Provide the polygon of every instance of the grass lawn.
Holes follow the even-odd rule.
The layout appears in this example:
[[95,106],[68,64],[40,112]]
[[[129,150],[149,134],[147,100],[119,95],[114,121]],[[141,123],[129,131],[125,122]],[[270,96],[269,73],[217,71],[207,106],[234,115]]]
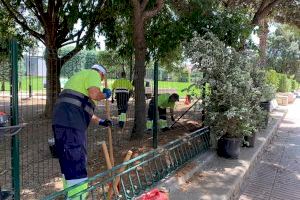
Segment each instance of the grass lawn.
[[[30,82],[32,86],[32,90],[35,92],[42,92],[43,88],[43,82],[45,82],[46,78],[44,77],[36,77],[32,76],[32,77],[23,76],[21,79],[21,92],[22,90],[24,92],[29,91],[29,84]],[[184,97],[186,96],[187,92],[182,92],[182,90],[186,88],[191,84],[188,82],[175,82],[163,81],[159,81],[159,89],[169,88],[176,89],[179,96],[183,98]],[[115,79],[108,79],[108,83],[109,87],[111,86]],[[61,82],[62,86],[64,85],[67,80],[68,79],[62,78],[61,77]],[[8,81],[5,84],[5,88],[8,92],[10,86]],[[154,85],[152,80],[151,83],[151,87],[155,86]],[[198,94],[201,92],[198,90],[194,91]]]
[[[43,89],[43,80],[47,79],[44,77],[37,77],[33,76],[29,78],[30,77],[24,76],[21,79],[21,83],[19,79],[19,81],[21,84],[21,90],[19,87],[19,90],[25,92],[25,91],[29,91],[29,86],[31,82],[32,90],[36,92],[37,91],[42,91]],[[9,92],[10,84],[9,82],[5,82],[5,90]]]

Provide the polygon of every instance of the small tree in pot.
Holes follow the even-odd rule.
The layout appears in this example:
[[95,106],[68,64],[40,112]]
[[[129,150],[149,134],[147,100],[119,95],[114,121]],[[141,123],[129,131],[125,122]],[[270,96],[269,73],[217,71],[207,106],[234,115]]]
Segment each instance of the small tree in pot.
[[265,100],[263,99],[270,98],[265,95],[270,95],[268,91],[273,88],[266,84],[266,80],[265,71],[261,69],[254,64],[254,65],[249,63],[253,63],[249,60],[248,61],[248,65],[249,69],[245,69],[251,72],[250,73],[252,79],[253,85],[252,83],[252,88],[251,105],[251,114],[252,116],[250,120],[250,123],[252,123],[251,128],[252,126],[251,134],[249,135],[245,134],[243,142],[243,146],[248,147],[254,147],[256,134],[259,129],[264,126],[264,122],[266,118],[266,114],[261,108],[261,102]]
[[261,117],[256,121],[260,124],[257,124],[258,127],[266,127],[268,122],[268,118],[271,106],[271,100],[275,98],[276,89],[271,85],[267,83],[267,76],[266,71],[261,69],[256,66],[253,65],[251,68],[251,76],[253,80],[253,86],[259,90],[260,94],[258,97],[257,101],[259,101],[259,105],[260,107],[263,112],[259,111],[257,111],[256,116]]
[[206,111],[205,122],[206,125],[210,126],[212,142],[218,150],[218,155],[229,158],[238,158],[240,150],[241,139],[246,135],[251,135],[252,131],[255,127],[254,127],[252,111],[257,106],[253,106],[252,101],[256,93],[260,92],[253,88],[253,84],[246,59],[232,48],[227,47],[212,34],[207,34],[202,37],[195,36],[191,42],[186,45],[186,53],[194,64],[194,68],[199,68],[204,74],[202,81],[197,84],[202,85],[204,82],[209,84],[211,93],[204,98],[204,106]]

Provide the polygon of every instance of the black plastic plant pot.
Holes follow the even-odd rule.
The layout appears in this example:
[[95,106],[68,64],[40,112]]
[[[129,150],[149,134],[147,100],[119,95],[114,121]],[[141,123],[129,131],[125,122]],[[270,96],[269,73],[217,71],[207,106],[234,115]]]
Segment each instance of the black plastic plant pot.
[[250,136],[244,136],[244,138],[243,147],[254,147],[255,143],[256,135],[256,133],[252,133],[252,135]]
[[264,128],[268,126],[268,115],[270,111],[271,106],[271,102],[269,101],[265,101],[267,102],[260,102],[260,107],[262,110],[267,112],[267,113],[264,118]]
[[217,154],[221,157],[232,159],[238,159],[238,158],[240,154],[241,139],[239,138],[232,138],[222,137],[218,140],[217,149]]
[[260,108],[264,111],[270,112],[271,104],[271,102],[270,101],[266,101],[264,102],[260,102]]

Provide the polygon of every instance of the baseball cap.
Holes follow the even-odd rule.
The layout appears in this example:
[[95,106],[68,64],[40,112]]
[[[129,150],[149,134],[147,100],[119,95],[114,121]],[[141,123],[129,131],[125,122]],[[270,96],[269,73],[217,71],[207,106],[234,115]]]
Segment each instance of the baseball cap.
[[100,64],[96,64],[94,65],[90,68],[95,69],[98,71],[104,73],[102,74],[106,74],[106,69]]

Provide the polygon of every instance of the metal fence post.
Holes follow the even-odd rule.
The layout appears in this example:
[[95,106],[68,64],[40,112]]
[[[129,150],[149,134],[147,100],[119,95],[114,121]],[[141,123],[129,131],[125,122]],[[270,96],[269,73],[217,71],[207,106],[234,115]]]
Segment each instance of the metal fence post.
[[[19,123],[18,97],[18,48],[17,41],[14,39],[10,41],[10,54],[11,70],[12,68],[11,75],[11,81],[10,79],[11,85],[11,96],[10,103],[11,125],[18,125]],[[14,200],[19,200],[20,198],[20,168],[19,147],[19,137],[17,133],[16,135],[12,136],[11,143],[11,151],[12,181],[12,186],[14,194]]]
[[158,130],[158,117],[157,113],[158,109],[158,60],[155,60],[154,65],[154,105],[155,109],[153,121],[153,148],[157,148],[158,138],[157,134]]

